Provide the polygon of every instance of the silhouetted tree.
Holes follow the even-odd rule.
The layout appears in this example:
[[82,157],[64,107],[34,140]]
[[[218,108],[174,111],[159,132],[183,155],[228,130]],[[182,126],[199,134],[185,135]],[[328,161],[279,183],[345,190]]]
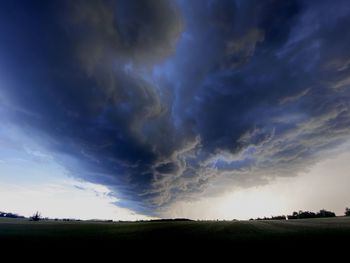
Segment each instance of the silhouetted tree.
[[345,210],[345,216],[350,216],[350,208],[347,207]]
[[30,219],[33,221],[37,221],[41,220],[41,214],[38,212],[36,212]]
[[295,212],[291,213],[293,214],[291,215],[286,216],[289,218],[287,219],[297,219],[298,217],[298,212],[293,211]]

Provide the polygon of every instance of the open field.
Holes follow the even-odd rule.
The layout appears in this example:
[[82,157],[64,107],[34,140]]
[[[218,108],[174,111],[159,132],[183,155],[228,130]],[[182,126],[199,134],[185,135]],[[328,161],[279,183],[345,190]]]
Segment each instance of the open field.
[[350,217],[278,221],[230,221],[222,222],[208,221],[198,222],[194,221],[182,222],[146,222],[124,223],[111,223],[83,221],[79,222],[46,221],[32,222],[26,219],[0,219],[0,240],[1,244],[32,245],[44,245],[59,244],[63,246],[89,245],[112,246],[119,244],[138,244],[167,244],[171,243],[186,244],[223,244],[223,243],[237,245],[282,246],[286,245],[291,246],[305,244],[347,244],[350,240]]

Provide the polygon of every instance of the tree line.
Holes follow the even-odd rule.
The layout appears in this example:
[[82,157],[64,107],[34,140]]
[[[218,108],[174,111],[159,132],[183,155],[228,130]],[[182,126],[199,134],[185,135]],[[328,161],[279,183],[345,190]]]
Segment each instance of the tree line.
[[4,212],[0,211],[0,217],[3,218],[24,218],[26,217],[13,213]]
[[[295,211],[290,215],[283,215],[259,218],[254,219],[252,218],[249,220],[282,220],[299,219],[318,218],[336,217],[336,214],[334,212],[325,210],[326,209],[323,209],[318,212],[304,211],[301,210],[297,212]],[[350,208],[346,208],[344,214],[346,216],[350,216]]]

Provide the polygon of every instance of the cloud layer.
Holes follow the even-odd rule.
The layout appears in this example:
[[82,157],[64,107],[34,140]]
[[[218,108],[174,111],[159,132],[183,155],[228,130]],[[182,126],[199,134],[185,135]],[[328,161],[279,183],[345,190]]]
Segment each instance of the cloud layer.
[[37,1],[30,5],[22,1],[10,1],[1,11],[0,68],[4,83],[1,87],[0,106],[20,126],[39,135],[60,162],[76,177],[108,186],[123,201],[119,204],[147,214],[156,214],[159,209],[181,199],[189,199],[215,194],[236,187],[247,187],[266,183],[276,176],[291,176],[308,167],[324,156],[330,155],[333,148],[349,139],[350,125],[350,74],[350,32],[350,7],[346,1],[272,1],[164,1],[118,1]]

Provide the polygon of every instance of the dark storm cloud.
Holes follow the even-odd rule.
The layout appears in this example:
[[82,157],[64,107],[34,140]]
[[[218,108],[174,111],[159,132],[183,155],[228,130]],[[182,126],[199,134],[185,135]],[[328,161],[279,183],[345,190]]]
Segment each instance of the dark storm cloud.
[[304,1],[208,1],[206,5],[193,1],[182,1],[181,5],[186,18],[186,30],[178,46],[177,55],[171,62],[171,75],[176,84],[173,86],[177,99],[173,105],[173,118],[179,122],[179,129],[191,127],[200,139],[190,156],[182,155],[185,160],[179,176],[163,175],[162,179],[155,181],[153,189],[160,195],[160,203],[169,201],[173,198],[184,198],[208,193],[208,188],[214,193],[231,187],[248,186],[265,183],[275,176],[289,176],[307,168],[321,158],[327,150],[331,149],[348,138],[349,130],[349,115],[348,66],[349,52],[345,46],[350,41],[346,28],[349,23],[349,8],[345,2],[321,2],[316,6]]
[[154,0],[138,1],[125,1],[121,0],[113,1],[106,1],[98,0],[96,1],[74,1],[74,3],[67,2],[66,12],[70,15],[70,23],[66,25],[74,32],[74,39],[79,49],[77,51],[81,58],[83,66],[89,70],[93,70],[98,66],[106,66],[108,69],[110,65],[104,65],[100,62],[121,63],[135,63],[150,64],[156,62],[172,53],[175,48],[176,40],[182,28],[182,22],[179,11],[174,2],[165,0],[158,1]]
[[31,4],[11,2],[2,11],[0,55],[11,87],[4,91],[11,102],[12,115],[25,128],[35,128],[38,133],[49,136],[45,144],[58,154],[56,158],[75,175],[89,181],[106,185],[123,200],[120,204],[150,214],[160,207],[182,198],[194,198],[206,194],[213,194],[230,188],[263,184],[275,177],[293,175],[305,169],[348,139],[350,124],[349,104],[350,66],[349,36],[350,9],[346,1],[257,1],[77,1],[57,2],[35,1]]

